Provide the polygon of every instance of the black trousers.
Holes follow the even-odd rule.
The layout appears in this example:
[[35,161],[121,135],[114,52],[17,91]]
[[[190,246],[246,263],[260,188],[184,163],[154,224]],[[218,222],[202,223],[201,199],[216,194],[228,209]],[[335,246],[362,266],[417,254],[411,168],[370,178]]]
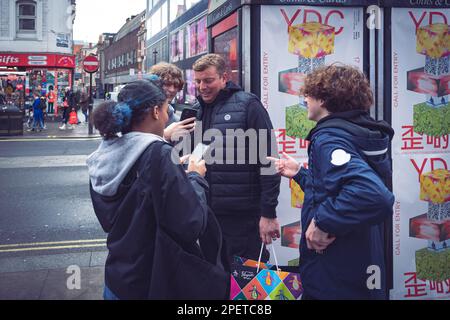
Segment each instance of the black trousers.
[[[231,264],[234,260],[234,256],[242,257],[254,260],[258,260],[262,242],[259,235],[259,223],[260,217],[254,216],[222,215],[216,215],[217,219],[222,229],[223,237],[226,244],[228,259]],[[264,247],[261,262],[267,262],[270,257],[268,250]]]

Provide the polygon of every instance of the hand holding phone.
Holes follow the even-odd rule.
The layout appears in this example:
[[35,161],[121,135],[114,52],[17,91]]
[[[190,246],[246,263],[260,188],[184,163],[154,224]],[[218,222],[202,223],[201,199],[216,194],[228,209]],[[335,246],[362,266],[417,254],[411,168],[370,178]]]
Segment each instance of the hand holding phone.
[[202,143],[199,143],[195,148],[193,152],[192,151],[192,156],[199,161],[203,159],[204,155],[208,149],[209,147],[209,145],[206,145]]
[[182,121],[191,118],[196,118],[197,116],[197,109],[190,108],[186,107],[187,108],[184,108],[181,114],[180,121]]

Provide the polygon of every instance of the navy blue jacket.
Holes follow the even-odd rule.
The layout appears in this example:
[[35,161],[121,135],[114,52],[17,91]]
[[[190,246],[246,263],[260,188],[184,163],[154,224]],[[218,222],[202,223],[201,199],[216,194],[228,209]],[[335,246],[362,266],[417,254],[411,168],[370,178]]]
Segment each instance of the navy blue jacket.
[[[235,130],[242,129],[244,132],[249,129],[265,129],[267,133],[265,137],[267,144],[267,155],[277,155],[276,150],[270,146],[271,131],[273,127],[267,111],[255,95],[245,92],[238,86],[231,82],[228,82],[225,89],[221,90],[215,101],[211,104],[207,104],[198,96],[199,104],[193,107],[199,109],[197,119],[202,121],[203,134],[208,129],[218,129],[223,135],[223,164],[215,163],[207,166],[207,172],[206,176],[210,189],[209,203],[215,214],[219,216],[225,215],[276,218],[276,209],[278,202],[279,189],[281,177],[277,174],[261,175],[261,168],[271,166],[263,164],[257,156],[255,163],[249,155],[250,146],[247,140],[244,146],[239,146],[236,142],[234,148],[227,146],[226,130],[230,129]],[[234,164],[225,164],[227,151],[234,155]],[[243,157],[243,163],[237,162],[237,157]],[[210,144],[207,140],[204,144]],[[258,144],[259,140],[254,143]]]
[[[305,199],[301,217],[302,233],[300,248],[300,271],[305,291],[308,296],[317,299],[384,299],[386,290],[383,233],[383,223],[393,212],[394,197],[383,181],[388,181],[391,175],[388,151],[393,132],[386,123],[373,121],[365,111],[351,111],[333,114],[321,120],[306,139],[310,140],[308,169],[302,168],[294,178],[305,192]],[[321,254],[307,248],[305,234],[313,217],[318,228],[336,237],[335,241]],[[379,266],[381,273],[381,289],[368,290],[367,281],[372,273],[367,273],[368,266]]]
[[171,159],[172,147],[166,144],[162,147],[160,163],[150,163],[151,152],[157,143],[153,143],[147,149],[121,184],[115,196],[103,196],[90,189],[94,210],[104,230],[108,233],[107,244],[109,251],[105,267],[105,280],[107,287],[121,299],[146,299],[148,296],[154,261],[156,225],[152,194],[150,170],[151,166],[156,165],[161,172],[161,179],[163,183],[158,191],[166,206],[160,223],[171,237],[179,243],[193,243],[206,231],[208,211],[206,203],[207,182],[197,173],[186,174],[182,166],[174,164]]

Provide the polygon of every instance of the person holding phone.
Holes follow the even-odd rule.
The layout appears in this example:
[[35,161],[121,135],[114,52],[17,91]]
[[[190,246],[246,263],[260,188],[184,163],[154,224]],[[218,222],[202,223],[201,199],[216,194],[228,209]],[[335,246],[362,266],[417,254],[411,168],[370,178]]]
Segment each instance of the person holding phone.
[[[164,277],[173,278],[173,274],[153,274],[154,267],[161,261],[154,261],[154,253],[173,248],[159,248],[156,236],[158,228],[162,228],[181,246],[195,246],[197,241],[208,229],[209,216],[206,201],[207,183],[204,178],[206,170],[205,162],[190,158],[187,174],[182,166],[172,161],[172,146],[166,143],[162,137],[168,117],[168,103],[165,95],[159,86],[150,81],[140,80],[126,85],[119,93],[118,102],[108,101],[98,106],[93,113],[94,126],[98,129],[103,139],[97,150],[88,157],[87,163],[90,180],[90,193],[95,213],[104,231],[108,233],[107,241],[108,253],[105,266],[105,276],[104,299],[109,300],[147,299],[152,288]],[[156,191],[152,182],[154,166],[156,166],[162,182]],[[165,212],[157,212],[155,204],[155,193],[160,199]],[[153,163],[154,153],[158,155],[158,163]],[[181,292],[171,292],[176,298]],[[158,292],[153,292],[152,297],[158,297]]]
[[[266,174],[262,171],[271,166],[265,159],[257,159],[256,163],[247,160],[242,164],[235,158],[232,162],[212,163],[207,163],[207,173],[206,178],[210,186],[209,204],[216,215],[220,223],[228,251],[228,256],[231,261],[234,255],[257,260],[259,256],[262,242],[269,244],[275,239],[280,237],[280,229],[276,213],[281,178],[275,171],[271,174]],[[193,66],[195,83],[199,93],[198,104],[193,107],[199,110],[198,120],[202,122],[202,137],[210,129],[220,130],[225,141],[228,136],[228,129],[256,130],[257,134],[257,145],[251,145],[250,141],[245,141],[245,150],[233,144],[235,157],[244,157],[262,144],[266,144],[267,155],[277,155],[277,149],[271,147],[273,127],[267,111],[257,97],[251,93],[245,92],[240,87],[229,80],[224,58],[216,54],[207,54],[196,61]],[[265,263],[269,258],[269,252],[264,248],[262,258]],[[224,156],[228,151],[225,143],[223,151]],[[259,133],[266,132],[263,139]]]
[[151,75],[157,76],[162,83],[162,87],[169,101],[169,108],[168,110],[169,116],[164,133],[164,138],[170,142],[176,142],[180,136],[184,133],[192,132],[195,127],[195,115],[188,118],[179,119],[175,112],[174,104],[177,93],[182,90],[185,82],[184,81],[182,71],[175,65],[165,62],[161,62],[152,66],[150,70]]

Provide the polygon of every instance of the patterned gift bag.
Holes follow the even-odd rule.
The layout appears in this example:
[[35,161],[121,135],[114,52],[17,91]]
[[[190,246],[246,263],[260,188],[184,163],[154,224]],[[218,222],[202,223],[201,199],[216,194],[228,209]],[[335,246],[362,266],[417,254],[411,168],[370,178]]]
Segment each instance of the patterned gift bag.
[[286,270],[289,267],[279,267],[253,260],[240,257],[235,257],[231,269],[230,300],[299,300],[303,292],[303,289],[299,273],[290,272]]

